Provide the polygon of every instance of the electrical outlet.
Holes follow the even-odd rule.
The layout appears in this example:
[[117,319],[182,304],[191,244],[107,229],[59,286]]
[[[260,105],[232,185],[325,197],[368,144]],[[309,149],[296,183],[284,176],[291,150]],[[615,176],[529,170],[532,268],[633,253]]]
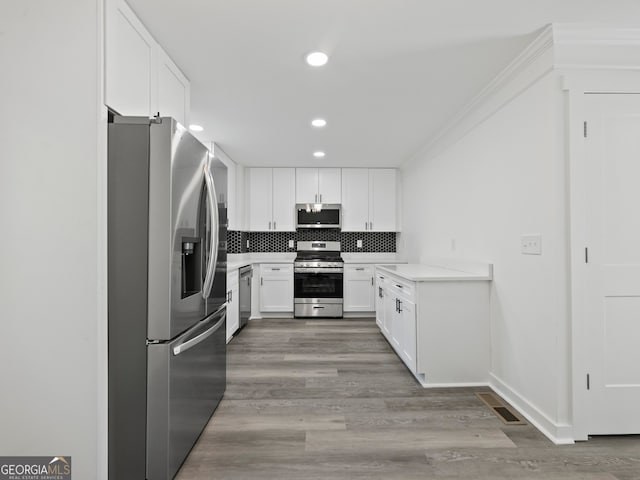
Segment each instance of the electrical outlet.
[[248,249],[250,246],[249,239],[247,239],[246,242],[246,248]]
[[289,248],[293,249],[294,247],[294,240],[289,240],[288,243]]
[[529,255],[541,255],[541,248],[542,240],[540,234],[529,234],[525,235],[521,235],[521,253]]
[[358,239],[357,242],[357,248],[363,248],[363,243],[361,239]]

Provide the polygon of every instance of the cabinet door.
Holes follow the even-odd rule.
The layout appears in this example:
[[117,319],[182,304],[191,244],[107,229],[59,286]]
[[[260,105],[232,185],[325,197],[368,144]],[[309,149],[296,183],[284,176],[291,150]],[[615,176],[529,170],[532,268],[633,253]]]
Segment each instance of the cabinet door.
[[342,177],[340,168],[320,168],[318,171],[318,186],[319,200],[321,203],[334,204],[340,204],[342,197],[342,184],[341,179]]
[[227,310],[227,320],[226,327],[227,343],[229,342],[239,327],[239,289],[237,284],[231,288],[228,293]]
[[297,168],[295,171],[295,182],[296,186],[295,203],[315,203],[319,202],[318,193],[318,168]]
[[227,284],[228,288],[227,295],[227,308],[226,331],[227,344],[239,327],[239,274],[238,270],[233,270],[227,273]]
[[384,288],[383,292],[384,306],[383,329],[383,333],[389,342],[392,343],[393,320],[393,316],[396,308],[395,297],[390,293],[389,289]]
[[293,268],[289,265],[270,265],[266,264],[261,266],[260,271],[260,310],[263,312],[293,312]]
[[296,231],[295,218],[295,169],[291,168],[273,168],[273,186],[272,191],[273,197],[272,230],[279,231]]
[[157,66],[158,70],[157,111],[163,116],[171,116],[184,126],[188,126],[189,119],[190,97],[190,85],[189,81],[161,47],[157,45]]
[[154,71],[153,67],[155,42],[150,34],[129,7],[124,0],[117,0],[107,3],[105,46],[106,51],[105,80],[105,104],[122,115],[149,116],[155,114],[152,91]]
[[401,324],[401,317],[402,313],[399,309],[399,300],[396,295],[392,295],[393,307],[390,319],[389,329],[390,335],[390,342],[398,354],[400,354],[401,348],[401,340],[403,332]]
[[372,265],[346,265],[344,271],[344,311],[349,312],[368,312],[373,311],[375,307],[374,300],[374,274]]
[[350,168],[344,168],[342,172],[342,231],[367,231],[369,228],[369,173],[368,169]]
[[271,230],[272,222],[272,168],[252,168],[247,170],[247,178],[249,202],[249,231],[267,231]]
[[381,331],[383,330],[385,323],[384,317],[385,315],[385,295],[384,280],[382,277],[378,276],[376,284],[375,296],[375,300],[376,322]]
[[415,373],[416,369],[416,328],[415,303],[400,299],[399,307],[400,311],[397,318],[399,323],[398,327],[398,332],[399,348],[398,352],[401,358],[410,370]]
[[369,230],[381,232],[396,231],[397,227],[396,222],[396,170],[392,169],[369,169]]

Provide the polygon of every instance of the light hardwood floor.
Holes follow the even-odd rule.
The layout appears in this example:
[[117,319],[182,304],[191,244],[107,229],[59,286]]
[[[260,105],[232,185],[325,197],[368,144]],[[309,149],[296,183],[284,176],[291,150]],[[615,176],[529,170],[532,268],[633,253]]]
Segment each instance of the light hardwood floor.
[[373,320],[288,320],[253,320],[228,346],[228,386],[223,400],[177,476],[177,480],[234,479],[369,479],[475,479],[640,480],[640,436],[600,437],[576,445],[555,446],[531,426],[504,425],[474,394],[487,389],[423,389],[406,369],[379,332]]

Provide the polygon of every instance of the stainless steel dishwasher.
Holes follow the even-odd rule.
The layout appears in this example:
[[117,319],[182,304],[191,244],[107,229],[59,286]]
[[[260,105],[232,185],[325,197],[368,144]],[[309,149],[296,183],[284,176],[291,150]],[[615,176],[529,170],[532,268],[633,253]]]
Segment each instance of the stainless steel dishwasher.
[[239,317],[239,330],[246,326],[251,315],[251,291],[252,271],[252,267],[251,265],[239,268],[239,297],[240,295],[239,308],[240,312]]

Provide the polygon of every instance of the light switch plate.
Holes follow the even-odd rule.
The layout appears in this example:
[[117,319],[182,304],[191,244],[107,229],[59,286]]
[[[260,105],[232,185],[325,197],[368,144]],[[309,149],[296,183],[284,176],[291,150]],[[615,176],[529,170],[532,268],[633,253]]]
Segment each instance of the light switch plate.
[[358,239],[357,242],[357,248],[363,248],[363,243],[361,239]]
[[294,248],[294,240],[289,240],[288,243],[288,247],[290,248]]
[[521,235],[521,253],[528,255],[541,255],[541,251],[542,241],[540,234],[528,234],[524,235]]

